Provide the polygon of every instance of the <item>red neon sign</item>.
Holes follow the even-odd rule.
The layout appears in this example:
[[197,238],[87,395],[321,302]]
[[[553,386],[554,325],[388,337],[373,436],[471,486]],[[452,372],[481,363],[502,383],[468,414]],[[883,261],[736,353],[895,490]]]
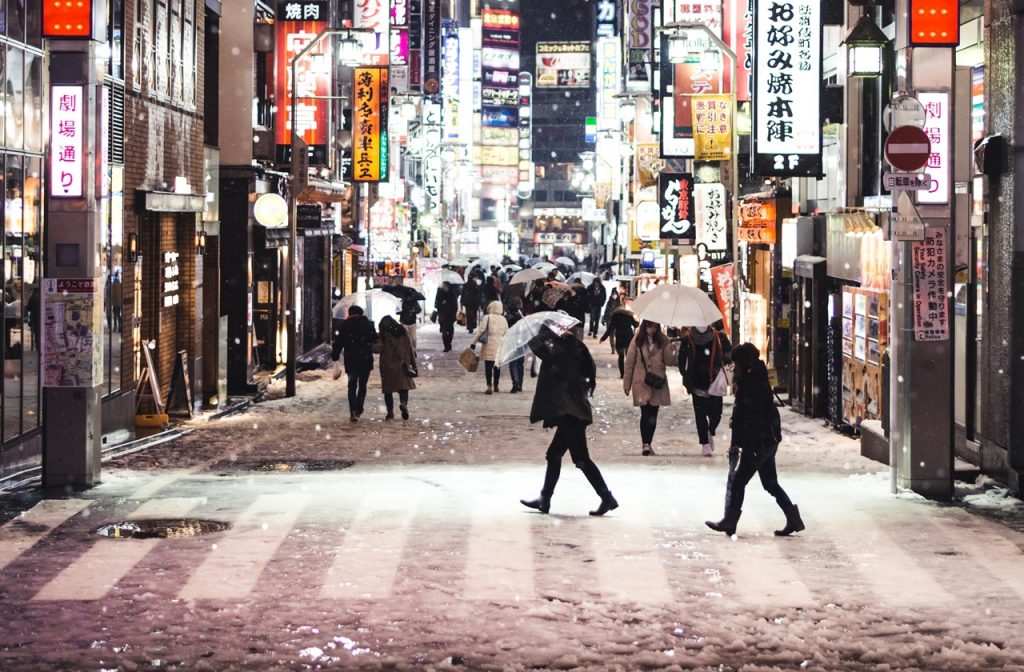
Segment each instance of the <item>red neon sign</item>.
[[46,38],[63,38],[67,37],[82,38],[90,38],[92,31],[92,0],[44,0],[42,35]]
[[947,46],[956,47],[959,43],[959,29],[960,25],[959,0],[911,0],[909,22],[910,29],[909,42],[911,46]]

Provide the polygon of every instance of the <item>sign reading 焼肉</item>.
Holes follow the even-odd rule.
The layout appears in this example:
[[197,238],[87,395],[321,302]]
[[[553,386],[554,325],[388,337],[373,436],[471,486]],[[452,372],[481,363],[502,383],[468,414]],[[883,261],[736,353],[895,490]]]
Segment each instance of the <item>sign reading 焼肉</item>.
[[54,85],[51,90],[50,196],[61,198],[77,198],[83,196],[83,126],[84,90],[82,86]]
[[683,239],[692,244],[696,237],[694,197],[693,192],[694,186],[693,175],[685,173],[663,173],[659,177],[660,236],[661,239]]
[[822,20],[819,0],[755,0],[755,59],[753,99],[754,103],[754,173],[761,176],[816,176],[822,173],[820,106],[822,84],[821,67]]
[[99,339],[102,334],[102,312],[96,304],[98,284],[93,278],[73,279],[48,279],[42,281],[42,353],[41,374],[43,387],[93,387],[102,383],[102,350]]
[[354,76],[353,134],[352,147],[352,180],[358,182],[379,182],[388,180],[389,155],[388,138],[388,69],[379,67],[355,68]]
[[[292,81],[292,64],[297,55],[311,43],[328,25],[328,2],[304,0],[279,3],[276,28],[276,64],[278,73],[276,87],[277,113],[275,138],[278,162],[284,163],[289,161],[293,129],[309,148],[311,164],[321,165],[327,162],[328,114],[328,101],[317,97],[330,95],[330,72],[316,67],[314,54],[320,54],[320,58],[330,62],[324,55],[330,42],[324,41],[303,58],[295,61],[295,82]],[[293,92],[295,97],[295,110],[290,109]]]
[[946,244],[947,230],[943,227],[926,227],[923,240],[911,243],[911,259],[914,325],[914,337],[916,341],[943,341],[949,339],[949,323]]

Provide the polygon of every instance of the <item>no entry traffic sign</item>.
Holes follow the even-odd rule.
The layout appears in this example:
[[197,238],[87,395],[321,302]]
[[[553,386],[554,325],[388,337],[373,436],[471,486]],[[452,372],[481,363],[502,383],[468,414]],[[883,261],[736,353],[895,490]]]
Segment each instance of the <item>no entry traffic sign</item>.
[[885,157],[889,164],[898,170],[911,172],[919,170],[925,166],[931,151],[930,140],[924,131],[914,126],[904,125],[896,128],[890,133],[886,141],[884,151]]

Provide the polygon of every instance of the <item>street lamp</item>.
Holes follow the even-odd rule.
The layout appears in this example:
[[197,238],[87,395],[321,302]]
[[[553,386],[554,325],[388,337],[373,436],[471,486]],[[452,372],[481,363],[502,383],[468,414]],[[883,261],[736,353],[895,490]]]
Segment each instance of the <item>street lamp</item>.
[[846,44],[848,69],[847,75],[851,77],[867,78],[881,76],[883,68],[883,49],[889,40],[868,14],[862,14],[845,38],[842,44]]
[[[298,197],[305,187],[308,174],[308,147],[296,130],[297,114],[297,64],[314,50],[326,38],[338,35],[344,36],[339,43],[339,61],[345,66],[358,65],[360,61],[357,55],[362,53],[362,44],[357,35],[372,33],[367,29],[341,28],[327,28],[314,37],[290,62],[291,88],[289,115],[290,120],[291,154],[290,173],[292,188],[288,226],[289,230],[289,246],[286,282],[286,293],[284,299],[286,314],[286,397],[295,397],[297,336],[296,331],[296,260]],[[304,99],[337,99],[343,97],[335,96],[303,96]],[[326,63],[320,64],[326,68]]]

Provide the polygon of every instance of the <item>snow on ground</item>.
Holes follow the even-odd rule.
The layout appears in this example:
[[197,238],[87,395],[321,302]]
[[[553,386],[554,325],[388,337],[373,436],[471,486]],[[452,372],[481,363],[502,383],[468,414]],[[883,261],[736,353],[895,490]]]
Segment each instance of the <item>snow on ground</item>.
[[[1011,517],[1018,506],[984,481],[963,489],[966,508],[891,493],[885,468],[860,457],[858,444],[784,410],[786,441],[779,454],[781,482],[800,505],[809,530],[788,540],[771,535],[784,522],[775,504],[753,482],[736,538],[713,534],[702,523],[721,514],[725,457],[700,458],[688,401],[680,397],[662,415],[653,458],[640,457],[636,411],[622,392],[613,363],[603,346],[592,345],[601,367],[591,450],[622,506],[602,519],[586,516],[598,499],[567,457],[550,516],[527,511],[516,500],[538,493],[549,434],[526,421],[535,380],[527,379],[527,394],[485,396],[482,374],[469,376],[439,350],[436,329],[421,329],[422,372],[411,401],[412,421],[384,422],[376,380],[364,420],[349,423],[343,384],[323,372],[304,373],[296,399],[275,399],[216,422],[197,419],[189,436],[106,464],[102,486],[59,500],[41,493],[4,500],[24,512],[0,529],[0,670],[444,670],[1023,670],[1024,534],[971,512],[992,500]],[[90,533],[101,523],[171,512],[231,522],[232,529],[209,536],[168,540],[99,539]],[[345,459],[352,467],[330,472],[253,471],[258,463]],[[677,374],[669,374],[674,394],[681,390]]]

